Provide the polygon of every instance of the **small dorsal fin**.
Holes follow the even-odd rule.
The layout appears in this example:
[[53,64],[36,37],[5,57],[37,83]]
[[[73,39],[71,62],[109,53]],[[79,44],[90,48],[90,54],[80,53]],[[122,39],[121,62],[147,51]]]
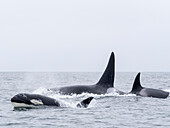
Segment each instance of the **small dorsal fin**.
[[144,87],[141,86],[140,79],[140,71],[137,75],[133,84],[133,87],[131,92],[142,89]]
[[111,87],[115,87],[113,85],[114,81],[115,69],[115,57],[113,51],[110,56],[110,58],[107,66],[102,76],[98,82],[97,85],[103,86],[108,88]]
[[90,103],[94,97],[88,97],[88,98],[82,101],[78,104],[77,103],[77,107],[82,108],[82,107],[87,108]]

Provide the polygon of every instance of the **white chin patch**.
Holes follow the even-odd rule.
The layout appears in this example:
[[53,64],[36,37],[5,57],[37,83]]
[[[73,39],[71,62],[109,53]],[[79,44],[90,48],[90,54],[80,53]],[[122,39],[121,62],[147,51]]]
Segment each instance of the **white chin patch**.
[[24,103],[20,103],[12,102],[13,106],[16,108],[34,108],[37,107],[33,105],[29,105]]
[[31,100],[30,101],[30,102],[36,105],[43,105],[43,102],[41,100],[33,99]]

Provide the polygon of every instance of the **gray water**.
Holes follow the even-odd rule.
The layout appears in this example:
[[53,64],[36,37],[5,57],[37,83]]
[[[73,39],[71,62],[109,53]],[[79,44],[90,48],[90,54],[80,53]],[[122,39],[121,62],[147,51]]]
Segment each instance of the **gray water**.
[[[96,95],[90,94],[85,94],[69,96],[64,96],[47,91],[48,88],[60,87],[70,85],[92,84],[96,83],[101,75],[101,73],[20,73],[16,72],[12,73],[0,73],[0,128],[25,128],[29,127],[34,128],[56,128],[58,127],[63,128],[67,127],[72,128],[84,127],[103,128],[124,128],[128,127],[145,128],[157,127],[161,128],[170,127],[170,98],[164,99],[151,98],[143,97],[139,97],[132,95],[127,95],[121,96],[117,94]],[[10,98],[17,94],[22,92],[42,94],[48,96],[58,99],[61,103],[63,107],[57,108],[52,108],[21,110],[23,111],[14,110],[12,105],[10,101]],[[153,88],[162,89],[170,92],[170,73],[141,73],[141,82],[143,86]],[[128,92],[131,90],[132,84],[137,73],[116,73],[115,84],[116,88],[122,91]],[[94,96],[95,98],[89,106],[88,108],[75,108],[76,104],[83,99],[89,96]]]

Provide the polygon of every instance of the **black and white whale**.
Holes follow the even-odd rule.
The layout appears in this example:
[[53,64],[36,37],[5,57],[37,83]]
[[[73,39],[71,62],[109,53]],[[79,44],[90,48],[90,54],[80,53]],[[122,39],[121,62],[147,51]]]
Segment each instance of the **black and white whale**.
[[[115,70],[115,57],[113,51],[110,56],[110,58],[107,66],[103,74],[100,79],[96,84],[92,85],[77,85],[69,86],[58,88],[54,88],[50,89],[50,90],[58,92],[63,95],[79,94],[86,93],[101,94],[105,94],[109,88],[114,88],[114,84]],[[120,91],[116,90],[117,93],[123,93]]]
[[[16,108],[34,108],[44,106],[53,106],[60,107],[60,104],[56,99],[41,95],[35,94],[34,94],[21,93],[16,95],[12,98],[11,97],[11,101],[15,109]],[[82,108],[87,108],[91,101],[92,101],[93,97],[90,97],[86,99],[77,104],[77,107]]]
[[142,87],[140,81],[140,73],[138,73],[133,84],[133,85],[132,89],[130,93],[145,97],[149,97],[160,98],[167,98],[169,96],[169,92],[163,91],[163,90],[148,88]]

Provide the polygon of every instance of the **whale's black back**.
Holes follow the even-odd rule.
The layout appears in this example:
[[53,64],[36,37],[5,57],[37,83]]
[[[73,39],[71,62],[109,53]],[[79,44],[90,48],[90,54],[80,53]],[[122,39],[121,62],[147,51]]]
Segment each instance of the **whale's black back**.
[[107,66],[103,74],[100,79],[97,83],[98,84],[90,85],[80,85],[68,86],[57,89],[50,89],[54,91],[59,91],[59,93],[67,95],[73,94],[90,93],[98,94],[102,94],[106,93],[108,88],[113,87],[115,71],[115,57],[113,52],[112,52]]
[[131,93],[141,96],[146,97],[162,98],[167,98],[169,96],[169,92],[163,91],[163,90],[148,88],[142,87],[140,81],[140,73],[138,73],[133,84],[132,90]]
[[[51,106],[60,107],[60,104],[56,99],[41,95],[37,94],[29,94],[25,93],[21,93],[19,94],[18,94],[11,98],[11,102],[14,103],[14,108],[32,108],[32,106],[36,106],[34,107],[41,106]],[[90,103],[94,97],[89,97],[85,99],[76,105],[78,106],[76,107],[87,108]],[[16,106],[15,106],[16,104],[20,104]],[[31,106],[27,107],[29,106],[27,105],[33,105]]]

